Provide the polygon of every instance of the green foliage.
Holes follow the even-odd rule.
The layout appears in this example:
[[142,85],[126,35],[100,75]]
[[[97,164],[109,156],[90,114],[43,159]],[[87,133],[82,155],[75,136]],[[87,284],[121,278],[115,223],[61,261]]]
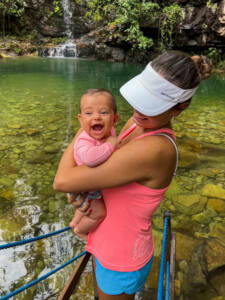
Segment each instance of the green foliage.
[[207,0],[206,6],[214,12],[217,10],[218,6],[218,4],[216,3],[214,3],[210,0],[208,2]]
[[210,60],[215,68],[222,70],[225,70],[225,56],[222,50],[217,48],[212,47],[211,46],[205,54]]
[[89,0],[88,5],[90,9],[88,16],[93,15],[95,23],[106,20],[109,25],[114,25],[122,31],[124,31],[127,37],[127,41],[131,43],[133,48],[146,49],[153,45],[152,39],[145,37],[140,27],[141,20],[145,20],[150,17],[151,21],[154,22],[156,15],[156,13],[159,9],[159,5],[155,3],[145,1],[135,0]]
[[211,47],[210,47],[207,55],[210,60],[211,60],[214,65],[217,65],[222,60],[220,52],[219,53],[218,49]]
[[51,11],[48,15],[49,18],[53,16],[55,14],[59,16],[62,16],[62,13],[61,8],[59,2],[61,1],[55,1],[57,0],[53,1],[53,5],[54,7],[53,11]]
[[133,48],[138,48],[144,50],[150,48],[153,44],[153,40],[147,37],[145,37],[140,27],[140,22],[146,20],[151,16],[151,22],[154,22],[156,18],[156,12],[158,12],[159,8],[158,4],[150,2],[142,2],[134,0],[124,1],[126,0],[117,0],[117,6],[116,15],[118,16],[112,24],[114,24],[122,28],[125,24],[127,29],[123,30],[127,33],[127,41],[133,45]]
[[18,18],[21,18],[24,12],[24,7],[23,0],[0,0],[0,12],[2,15],[2,29],[3,37],[5,37],[5,20],[6,16],[14,16]]
[[14,49],[17,55],[21,55],[22,53],[22,49],[19,47],[17,47]]
[[204,30],[208,28],[206,27],[208,27],[206,23],[204,23],[202,25],[202,29]]
[[25,37],[28,39],[31,41],[37,40],[36,39],[38,35],[38,31],[35,29],[34,29]]
[[64,43],[67,39],[67,37],[55,37],[57,38],[52,38],[52,42],[55,44],[60,44]]
[[59,1],[53,1],[54,9],[54,13],[60,16],[62,16],[62,12],[60,6],[59,5]]
[[124,32],[127,38],[126,39],[132,46],[132,48],[147,49],[153,46],[153,40],[150,38],[145,36],[141,29],[141,25],[148,24],[153,24],[157,21],[160,21],[160,29],[159,27],[162,43],[167,46],[172,44],[172,34],[176,25],[184,15],[184,14],[178,4],[174,4],[170,6],[163,7],[153,1],[143,0],[88,0],[88,6],[90,10],[87,14],[88,17],[93,16],[95,22],[116,26],[119,30]]
[[3,16],[8,15],[13,15],[17,17],[21,17],[23,15],[24,11],[23,1],[21,0],[0,0],[0,11],[1,11]]
[[179,21],[183,19],[184,17],[185,16],[183,11],[177,3],[175,3],[170,6],[164,7],[162,11],[162,13],[160,25],[161,36],[162,42],[164,46],[171,47],[173,44],[173,40],[172,35],[174,31],[175,26],[177,25]]
[[225,60],[222,61],[218,63],[218,68],[225,71]]

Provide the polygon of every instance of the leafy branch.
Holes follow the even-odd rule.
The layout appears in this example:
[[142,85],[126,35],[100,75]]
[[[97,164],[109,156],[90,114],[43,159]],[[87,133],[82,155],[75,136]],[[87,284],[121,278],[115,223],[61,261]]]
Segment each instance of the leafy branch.
[[165,46],[169,45],[171,46],[173,42],[172,37],[173,32],[176,25],[184,16],[184,13],[177,3],[170,6],[162,7],[157,3],[146,0],[88,0],[88,7],[90,9],[86,16],[93,16],[94,20],[97,24],[101,23],[115,26],[126,35],[126,41],[130,43],[133,49],[135,48],[144,50],[153,46],[153,40],[150,38],[145,36],[140,26],[146,22],[154,24],[158,20],[160,24],[159,29],[162,42]]
[[164,46],[169,46],[170,48],[173,44],[173,40],[172,35],[174,31],[175,26],[185,17],[185,13],[184,12],[178,4],[174,4],[170,6],[168,6],[163,8],[160,23],[160,30],[162,42]]
[[24,12],[24,8],[23,1],[21,0],[0,0],[0,9],[2,16],[2,24],[3,38],[5,35],[5,19],[7,15],[10,16],[14,16],[18,18],[22,16]]

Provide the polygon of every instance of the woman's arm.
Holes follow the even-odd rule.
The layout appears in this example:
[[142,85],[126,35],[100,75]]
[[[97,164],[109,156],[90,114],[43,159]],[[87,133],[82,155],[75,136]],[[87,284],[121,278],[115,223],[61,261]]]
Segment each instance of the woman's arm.
[[[75,192],[75,193],[97,189],[101,189],[114,187],[137,181],[138,182],[153,182],[162,176],[167,184],[170,181],[172,176],[175,158],[173,146],[170,146],[171,142],[162,137],[151,136],[130,142],[115,152],[113,154],[106,162],[99,166],[94,168],[89,168],[85,166],[74,167],[71,163],[72,151],[71,146],[68,147],[61,160],[54,182],[54,189],[63,192]],[[161,188],[159,182],[159,187],[157,187],[157,181],[155,188]],[[160,169],[160,175],[158,170],[158,169]]]

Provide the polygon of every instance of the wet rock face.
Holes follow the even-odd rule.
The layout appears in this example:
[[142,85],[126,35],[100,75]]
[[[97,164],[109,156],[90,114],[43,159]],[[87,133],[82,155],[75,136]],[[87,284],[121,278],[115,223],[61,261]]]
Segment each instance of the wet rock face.
[[[33,0],[24,0],[25,8],[25,15],[26,23],[27,27],[32,28],[38,31],[42,36],[53,37],[61,37],[65,36],[66,26],[63,16],[63,10],[59,0],[59,5],[61,12],[58,14],[54,13],[54,1],[48,0],[43,0],[39,1]],[[85,1],[82,1],[82,3],[78,4],[71,0],[70,2],[71,9],[73,13],[73,21],[71,25],[72,30],[75,37],[79,37],[79,36],[88,32],[93,28],[93,22],[85,16],[87,10]]]
[[[175,29],[173,42],[175,47],[181,49],[194,51],[211,47],[223,48],[225,43],[225,0],[221,1],[213,1],[212,3],[208,1],[191,1],[181,0],[179,3],[183,9],[185,17],[181,24]],[[101,29],[97,32],[96,30],[92,31],[86,35],[83,35],[81,39],[82,43],[81,56],[83,56],[83,49],[85,49],[85,54],[87,54],[87,49],[90,49],[90,44],[89,40],[90,34],[93,38],[92,48],[95,50],[90,52],[95,55],[98,59],[103,59],[119,61],[133,61],[142,63],[149,60],[149,53],[145,59],[145,51],[143,54],[139,49],[138,53],[130,53],[130,45],[126,42],[126,38],[123,32],[119,32],[109,26]],[[153,30],[159,31],[155,24],[143,24],[145,29],[145,34],[150,37]],[[193,161],[195,158],[191,156],[190,160]],[[118,49],[123,49],[123,52],[119,51]],[[156,35],[158,38],[158,33]]]
[[214,46],[223,46],[225,41],[225,1],[220,1],[214,2],[210,4],[202,3],[201,6],[197,6],[197,3],[192,6],[184,7],[185,14],[185,18],[180,27],[177,31],[177,42],[181,41],[180,42],[184,45],[192,47],[203,47],[207,45]]
[[[223,48],[225,43],[225,0],[201,1],[195,1],[179,0],[177,1],[182,8],[185,14],[185,18],[180,25],[176,27],[174,34],[174,47],[186,50],[197,50],[212,47]],[[88,40],[90,34],[95,31],[96,27],[91,16],[87,18],[86,14],[88,10],[86,1],[81,1],[78,3],[74,1],[69,1],[73,17],[72,18],[71,28],[75,39],[81,38],[82,46],[80,49],[81,57],[91,56],[95,53],[97,58],[119,61],[133,61],[130,56],[135,57],[135,61],[140,62],[149,61],[149,55],[145,60],[144,56],[145,54],[140,51],[131,55],[129,51],[132,46],[126,42],[125,32],[120,31],[115,31],[100,25],[99,29],[105,32],[99,35],[94,35],[94,51],[93,46]],[[11,25],[19,30],[23,29],[28,32],[37,31],[40,37],[66,37],[66,26],[62,11],[62,2],[58,1],[61,8],[61,14],[54,13],[54,1],[48,0],[24,0],[25,9],[24,20],[20,27]],[[140,24],[143,26],[145,35],[153,37],[157,42],[159,34],[159,30],[158,25],[149,23],[143,20],[144,24]],[[174,3],[172,0],[165,3],[168,5]],[[154,30],[154,37],[152,35]]]

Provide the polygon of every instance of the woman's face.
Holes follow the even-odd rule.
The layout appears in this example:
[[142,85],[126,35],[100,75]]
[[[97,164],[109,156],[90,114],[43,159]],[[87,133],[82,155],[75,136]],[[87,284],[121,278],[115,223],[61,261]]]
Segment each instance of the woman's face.
[[173,110],[171,109],[159,115],[155,116],[146,116],[135,110],[134,109],[133,118],[134,122],[139,126],[145,129],[152,129],[152,130],[161,128],[165,126],[169,123],[173,116]]

